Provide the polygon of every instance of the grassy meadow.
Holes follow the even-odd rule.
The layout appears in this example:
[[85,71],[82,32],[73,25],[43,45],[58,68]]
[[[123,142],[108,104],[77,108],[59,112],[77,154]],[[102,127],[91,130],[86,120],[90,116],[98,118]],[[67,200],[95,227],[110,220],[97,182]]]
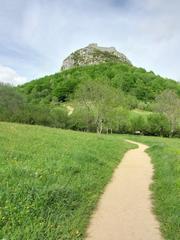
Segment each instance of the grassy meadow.
[[114,169],[118,164],[126,151],[134,146],[124,141],[125,138],[144,143],[150,146],[148,150],[154,165],[154,180],[151,187],[154,204],[154,211],[160,222],[162,234],[166,240],[179,240],[180,218],[180,140],[155,137],[150,137],[126,135],[101,135],[35,126],[7,123],[0,123],[0,179],[1,183],[0,202],[0,239],[13,240],[27,239],[36,240],[46,239],[51,240],[82,240],[85,236],[85,231],[91,214],[96,205],[100,195],[111,177]]
[[113,171],[126,151],[133,146],[125,142],[118,136],[97,136],[96,134],[75,132],[66,130],[54,129],[44,127],[5,123],[0,123],[0,180],[1,184],[0,201],[0,239],[13,240],[19,240],[23,239],[30,240],[49,240],[84,239],[84,235],[87,224],[92,211],[95,207],[98,199],[104,188],[110,179]]

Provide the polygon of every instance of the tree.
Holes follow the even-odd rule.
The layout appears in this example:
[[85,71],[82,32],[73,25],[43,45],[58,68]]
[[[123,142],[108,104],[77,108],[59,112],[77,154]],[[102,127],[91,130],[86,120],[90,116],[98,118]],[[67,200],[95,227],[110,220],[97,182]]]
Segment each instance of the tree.
[[68,118],[68,114],[67,109],[58,106],[57,108],[52,108],[50,109],[51,125],[52,127],[61,128],[66,128],[67,126]]
[[115,107],[115,108],[108,109],[110,110],[106,113],[106,116],[105,123],[104,123],[107,133],[109,132],[112,133],[113,131],[117,133],[117,132],[124,133],[128,131],[129,120],[128,119],[128,112],[125,108],[119,107]]
[[87,81],[80,85],[78,89],[75,94],[75,98],[91,113],[93,114],[94,122],[96,126],[97,133],[101,133],[103,130],[104,124],[106,120],[109,115],[108,113],[115,107],[121,104],[123,100],[123,97],[119,94],[118,90],[115,89],[102,82],[92,81]]
[[145,117],[142,115],[134,115],[130,118],[131,126],[131,130],[133,134],[137,132],[140,132],[141,134],[145,134],[144,133],[146,129],[146,124]]
[[147,116],[147,129],[148,133],[152,135],[163,136],[168,136],[169,131],[170,129],[170,125],[168,120],[163,114],[157,113],[152,113]]
[[157,97],[156,98],[155,110],[158,112],[163,114],[169,121],[171,127],[170,134],[168,134],[172,137],[179,123],[180,119],[180,99],[174,91],[170,90],[165,90]]
[[25,106],[25,100],[21,94],[17,92],[17,90],[13,87],[9,85],[1,83],[0,84],[0,120],[7,121],[16,121],[16,119],[20,117],[22,111],[24,110]]
[[88,110],[87,107],[79,104],[76,104],[76,106],[72,114],[69,116],[68,127],[75,130],[88,131],[86,132],[92,131],[96,131],[96,126],[95,126],[93,113]]

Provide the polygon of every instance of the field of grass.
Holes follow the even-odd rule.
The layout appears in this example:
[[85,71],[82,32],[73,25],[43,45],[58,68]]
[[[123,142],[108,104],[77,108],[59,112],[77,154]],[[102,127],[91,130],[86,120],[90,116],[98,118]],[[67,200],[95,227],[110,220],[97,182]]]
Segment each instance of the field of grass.
[[160,222],[163,235],[166,240],[180,240],[180,139],[171,139],[156,137],[134,136],[128,136],[128,138],[137,141],[144,143],[150,146],[150,147],[147,151],[152,158],[152,162],[154,166],[154,179],[153,183],[151,187],[154,204],[154,211],[158,218]]
[[13,240],[19,240],[23,239],[30,240],[40,240],[45,239],[52,240],[82,240],[91,214],[96,205],[97,201],[105,186],[111,178],[113,171],[126,151],[134,146],[123,141],[128,138],[135,141],[142,142],[150,146],[148,150],[155,168],[154,175],[154,181],[151,187],[154,204],[154,211],[160,221],[162,234],[166,240],[179,240],[180,231],[180,139],[171,139],[155,137],[134,136],[126,135],[105,135],[97,136],[96,134],[75,132],[66,130],[55,129],[43,127],[6,123],[0,123],[0,179],[1,183],[0,200],[0,239]]
[[133,113],[143,116],[148,116],[148,115],[153,113],[153,112],[141,110],[139,109],[135,109],[131,111],[132,115]]
[[0,123],[0,180],[1,184],[0,199],[0,239],[13,240],[76,240],[84,239],[84,234],[91,214],[96,205],[97,201],[105,186],[111,178],[114,169],[120,161],[123,155],[129,148],[135,146],[124,142],[120,136],[98,136],[95,134],[74,132],[66,130],[54,129],[44,127],[13,124],[9,123]]

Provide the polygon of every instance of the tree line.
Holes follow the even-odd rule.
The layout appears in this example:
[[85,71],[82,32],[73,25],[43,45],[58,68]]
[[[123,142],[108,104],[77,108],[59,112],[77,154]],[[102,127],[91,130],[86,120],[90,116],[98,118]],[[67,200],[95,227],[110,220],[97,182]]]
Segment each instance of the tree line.
[[30,124],[36,124],[60,128],[101,133],[123,133],[138,134],[162,136],[180,136],[180,99],[174,90],[166,90],[157,96],[151,107],[154,111],[146,113],[147,112],[137,113],[132,109],[131,102],[124,92],[112,86],[110,86],[104,81],[87,81],[80,84],[74,93],[71,94],[71,101],[73,110],[70,114],[66,104],[54,104],[34,103],[28,100],[26,95],[24,95],[15,88],[11,86],[3,84],[0,84],[0,121],[6,121]]

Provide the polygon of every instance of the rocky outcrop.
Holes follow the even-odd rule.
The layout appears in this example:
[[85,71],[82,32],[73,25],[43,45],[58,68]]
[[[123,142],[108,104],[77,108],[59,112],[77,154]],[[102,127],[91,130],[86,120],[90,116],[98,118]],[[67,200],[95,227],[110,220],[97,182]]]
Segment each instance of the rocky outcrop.
[[68,56],[63,62],[61,69],[62,70],[70,69],[71,68],[81,66],[90,65],[102,63],[111,62],[121,62],[129,64],[132,64],[124,54],[119,52],[113,47],[101,47],[99,46],[95,43],[92,44],[90,44],[86,47],[78,50]]

